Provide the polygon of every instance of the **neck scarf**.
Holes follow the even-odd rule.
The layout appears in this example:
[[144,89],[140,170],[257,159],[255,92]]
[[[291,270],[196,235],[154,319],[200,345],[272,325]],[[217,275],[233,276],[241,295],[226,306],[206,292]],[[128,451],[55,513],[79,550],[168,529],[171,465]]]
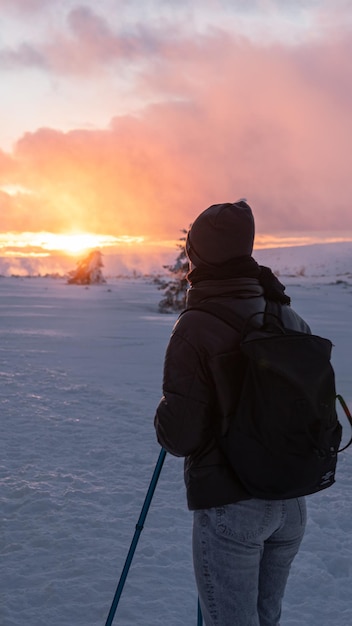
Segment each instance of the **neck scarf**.
[[214,280],[223,280],[237,278],[254,278],[258,280],[264,291],[264,297],[269,300],[289,305],[291,301],[290,297],[284,293],[286,288],[273,273],[269,267],[261,266],[250,256],[242,256],[220,265],[208,266],[203,265],[195,268],[188,274],[187,278],[192,286],[201,281]]

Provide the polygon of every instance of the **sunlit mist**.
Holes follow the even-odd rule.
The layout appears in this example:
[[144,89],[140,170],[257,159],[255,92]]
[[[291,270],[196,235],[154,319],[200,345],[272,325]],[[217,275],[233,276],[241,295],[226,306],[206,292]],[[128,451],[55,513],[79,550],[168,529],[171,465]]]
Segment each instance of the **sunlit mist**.
[[110,235],[103,235],[83,232],[75,233],[26,232],[18,233],[9,232],[7,233],[0,233],[0,252],[5,256],[46,256],[53,252],[60,252],[64,254],[73,256],[82,254],[88,250],[110,248],[123,245],[141,244],[144,240],[143,236],[135,237],[124,235],[117,237]]
[[328,234],[323,232],[311,232],[306,234],[300,233],[287,233],[267,234],[257,233],[255,240],[255,249],[278,248],[304,246],[318,244],[339,243],[352,241],[352,231],[345,231],[344,233],[340,232],[333,232]]

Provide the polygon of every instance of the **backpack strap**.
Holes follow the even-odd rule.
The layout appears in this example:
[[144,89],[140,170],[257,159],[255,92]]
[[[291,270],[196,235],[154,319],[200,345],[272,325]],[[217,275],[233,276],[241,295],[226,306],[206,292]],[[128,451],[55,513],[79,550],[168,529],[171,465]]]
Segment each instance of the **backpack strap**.
[[282,307],[279,301],[266,300],[266,304],[264,314],[264,324],[269,326],[273,325],[278,326],[278,322],[282,330],[284,331],[284,324],[282,318]]
[[282,315],[282,311],[280,303],[275,301],[270,300],[266,300],[265,312],[265,316],[271,315],[276,317],[280,319],[281,321]]
[[[350,411],[343,397],[339,394],[337,394],[336,398],[339,402],[343,409],[350,424],[352,429],[352,416]],[[347,449],[352,443],[352,434],[348,442],[348,443],[338,450],[338,452],[341,452]]]

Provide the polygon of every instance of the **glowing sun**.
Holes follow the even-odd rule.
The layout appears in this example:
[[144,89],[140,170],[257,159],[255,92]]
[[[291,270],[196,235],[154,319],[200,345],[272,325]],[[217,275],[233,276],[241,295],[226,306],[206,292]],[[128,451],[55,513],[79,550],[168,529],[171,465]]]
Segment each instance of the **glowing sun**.
[[6,256],[47,256],[52,253],[59,253],[69,255],[82,255],[94,249],[111,248],[117,246],[139,244],[144,241],[144,237],[122,235],[117,237],[112,235],[105,235],[82,232],[66,233],[34,232],[25,232],[21,233],[0,233],[0,252]]
[[80,255],[91,249],[96,248],[104,247],[110,243],[106,238],[98,235],[86,233],[74,233],[70,234],[57,234],[53,235],[53,240],[48,239],[47,246],[50,250],[54,248],[70,255]]

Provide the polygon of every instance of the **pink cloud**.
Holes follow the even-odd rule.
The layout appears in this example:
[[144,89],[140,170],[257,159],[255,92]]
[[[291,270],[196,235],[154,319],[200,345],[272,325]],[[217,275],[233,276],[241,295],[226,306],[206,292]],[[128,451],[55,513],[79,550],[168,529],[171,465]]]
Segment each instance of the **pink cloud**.
[[[199,211],[213,203],[247,197],[255,211],[260,232],[352,229],[350,155],[352,89],[350,75],[351,41],[345,34],[297,46],[270,45],[256,46],[243,39],[215,30],[211,35],[185,40],[178,36],[155,40],[153,63],[145,64],[137,79],[136,90],[142,97],[164,96],[163,102],[149,106],[138,116],[115,117],[106,131],[75,131],[68,134],[45,128],[24,136],[18,143],[14,155],[19,183],[34,190],[34,194],[12,207],[9,222],[16,224],[28,219],[33,229],[61,229],[78,226],[115,234],[148,234],[153,237],[177,238],[180,228],[187,227]],[[135,42],[117,37],[105,21],[86,8],[70,13],[72,37],[62,49],[62,64],[76,44],[84,42],[82,56],[73,60],[73,66],[82,69],[92,63],[105,63],[108,58],[139,55],[148,38]],[[46,49],[45,59],[53,66],[59,63],[58,48]]]

